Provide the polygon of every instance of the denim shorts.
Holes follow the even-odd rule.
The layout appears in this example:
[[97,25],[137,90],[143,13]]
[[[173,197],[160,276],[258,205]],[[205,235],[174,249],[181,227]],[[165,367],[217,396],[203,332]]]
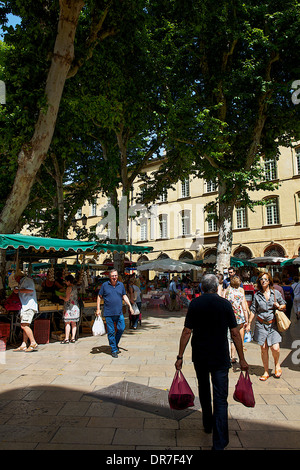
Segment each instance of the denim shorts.
[[36,312],[37,311],[31,310],[33,309],[29,309],[25,311],[24,311],[21,310],[20,316],[21,322],[21,324],[27,323],[25,324],[31,324],[31,323]]

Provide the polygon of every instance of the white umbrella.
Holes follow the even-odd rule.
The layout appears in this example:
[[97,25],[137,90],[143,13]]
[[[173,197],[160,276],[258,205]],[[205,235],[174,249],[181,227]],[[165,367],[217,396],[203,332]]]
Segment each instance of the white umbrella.
[[253,258],[248,261],[250,261],[259,265],[272,265],[279,264],[287,259],[288,258],[271,256],[267,256],[265,257],[261,257]]
[[154,260],[137,267],[137,271],[150,270],[161,272],[184,272],[192,270],[202,270],[202,267],[201,267],[186,263],[182,261],[169,258],[161,259]]

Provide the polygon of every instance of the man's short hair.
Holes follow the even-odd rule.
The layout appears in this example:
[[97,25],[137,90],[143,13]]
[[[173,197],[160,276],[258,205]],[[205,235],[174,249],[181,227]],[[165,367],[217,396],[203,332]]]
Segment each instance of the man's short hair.
[[217,277],[213,274],[206,274],[202,279],[201,286],[204,293],[216,293],[218,289],[219,281]]
[[109,276],[114,272],[116,272],[118,275],[118,270],[114,268],[112,268],[111,270],[110,268],[109,275]]

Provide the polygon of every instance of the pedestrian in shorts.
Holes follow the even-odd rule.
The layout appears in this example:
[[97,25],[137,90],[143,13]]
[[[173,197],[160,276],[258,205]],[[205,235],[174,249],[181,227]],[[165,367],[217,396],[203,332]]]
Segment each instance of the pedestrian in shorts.
[[32,279],[26,276],[20,271],[16,273],[15,278],[19,285],[18,287],[15,287],[14,292],[18,294],[22,305],[20,313],[21,324],[21,328],[23,332],[23,340],[22,344],[18,348],[13,351],[17,352],[31,352],[35,351],[39,347],[34,337],[33,331],[30,326],[33,320],[34,315],[38,312],[38,307],[35,287]]

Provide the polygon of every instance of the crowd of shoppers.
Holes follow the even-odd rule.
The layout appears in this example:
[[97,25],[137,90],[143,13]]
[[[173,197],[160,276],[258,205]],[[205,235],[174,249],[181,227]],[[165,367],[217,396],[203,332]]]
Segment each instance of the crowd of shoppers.
[[[244,333],[250,331],[252,321],[255,325],[253,339],[261,347],[261,356],[264,372],[259,379],[264,382],[270,378],[269,359],[270,351],[274,362],[274,378],[280,378],[282,374],[280,362],[280,345],[282,338],[277,328],[275,313],[275,309],[284,311],[289,318],[293,307],[297,320],[300,316],[300,285],[298,277],[292,280],[285,277],[282,281],[278,275],[273,278],[269,272],[259,272],[255,278],[256,290],[252,302],[247,302],[242,281],[234,268],[229,268],[227,278],[222,275],[207,274],[203,277],[198,287],[199,295],[190,302],[180,340],[179,351],[175,365],[177,371],[182,368],[184,352],[191,336],[192,359],[197,377],[203,422],[205,432],[213,432],[213,450],[224,449],[228,443],[228,419],[227,415],[228,373],[232,363],[238,360],[242,371],[247,371],[249,367],[244,356]],[[108,341],[111,349],[112,357],[117,358],[120,352],[119,343],[125,328],[125,321],[123,311],[123,302],[128,306],[129,312],[130,327],[136,329],[141,317],[142,293],[147,290],[147,284],[144,278],[138,278],[134,275],[127,277],[127,282],[123,283],[117,271],[114,269],[109,272],[109,280],[103,283],[98,291],[96,316],[103,315],[106,321]],[[30,326],[35,314],[38,310],[34,282],[20,271],[15,277],[18,284],[13,291],[19,295],[21,303],[21,326],[23,333],[23,342],[15,351],[33,352],[38,348],[37,344]],[[58,296],[64,303],[65,338],[63,344],[75,341],[77,325],[81,315],[75,278],[71,275],[65,277],[65,293]],[[174,276],[169,286],[169,292],[176,296],[180,288],[178,276]],[[210,386],[210,379],[213,386],[213,407]],[[189,284],[191,280],[185,279],[184,283]],[[103,312],[100,306],[103,299]]]

